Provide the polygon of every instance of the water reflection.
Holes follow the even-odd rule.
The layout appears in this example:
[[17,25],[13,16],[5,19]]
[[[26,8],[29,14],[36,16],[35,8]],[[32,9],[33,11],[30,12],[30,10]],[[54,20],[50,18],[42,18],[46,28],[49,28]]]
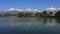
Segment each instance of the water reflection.
[[[41,18],[33,17],[16,17],[12,16],[14,17],[0,17],[0,29],[1,27],[0,31],[2,29],[3,31],[5,29],[6,31],[8,28],[9,32],[10,30],[13,31],[11,30],[15,31],[16,30],[20,32],[19,30],[30,31],[28,32],[35,30],[33,31],[37,30],[37,32],[44,31],[46,32],[49,31],[51,32],[52,31],[56,32],[55,31],[59,32],[60,30],[60,19],[56,18],[45,18],[39,17]],[[41,31],[38,31],[39,30]]]
[[0,17],[0,24],[3,24],[8,25],[8,24],[12,26],[15,25],[13,26],[18,25],[37,25],[44,24],[52,26],[54,26],[58,24],[60,24],[60,19],[54,18],[43,18],[39,17],[41,18],[31,17]]
[[56,21],[59,25],[60,23],[60,18],[55,18]]

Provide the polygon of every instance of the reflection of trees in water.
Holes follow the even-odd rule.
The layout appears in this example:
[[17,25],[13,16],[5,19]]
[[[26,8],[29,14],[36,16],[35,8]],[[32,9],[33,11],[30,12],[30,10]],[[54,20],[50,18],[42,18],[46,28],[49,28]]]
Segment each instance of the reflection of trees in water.
[[36,20],[38,24],[42,23],[42,18],[38,17],[36,17]]
[[47,22],[47,18],[43,18],[43,23],[46,24]]
[[56,22],[56,23],[60,23],[60,18],[55,18]]
[[35,24],[39,23],[37,22],[35,17],[23,17],[18,19],[19,22],[27,25]]
[[21,23],[26,24],[39,24],[43,22],[42,18],[34,17],[22,17],[24,18],[20,18],[17,20]]
[[18,19],[14,16],[11,16],[9,19],[9,25],[13,26],[17,24],[17,20],[15,19]]
[[19,18],[18,21],[21,22],[26,23],[31,22],[35,20],[34,18],[22,17],[24,18]]
[[14,25],[18,25],[18,24],[22,25],[26,25],[39,24],[50,24],[51,25],[52,24],[53,25],[57,23],[60,23],[60,19],[55,18],[57,19],[53,18],[45,18],[39,17],[41,18],[31,17],[33,18],[29,17],[31,18],[25,17],[10,17],[10,21],[9,19],[10,24]]
[[54,23],[55,21],[55,19],[53,18],[49,18],[49,23]]
[[41,19],[43,19],[42,22],[43,20],[43,24],[45,24],[49,26],[53,26],[57,25],[56,20],[55,22],[55,18],[45,18],[47,17]]
[[48,23],[46,23],[50,26],[54,26],[57,25],[57,24],[55,20],[55,18],[49,18]]

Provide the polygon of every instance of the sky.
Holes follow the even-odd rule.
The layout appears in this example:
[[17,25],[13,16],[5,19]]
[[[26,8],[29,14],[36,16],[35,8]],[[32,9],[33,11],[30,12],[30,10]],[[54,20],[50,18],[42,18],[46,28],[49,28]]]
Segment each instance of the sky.
[[0,0],[0,9],[4,9],[15,8],[23,9],[27,8],[38,9],[42,10],[46,8],[53,7],[59,8],[60,6],[60,0]]

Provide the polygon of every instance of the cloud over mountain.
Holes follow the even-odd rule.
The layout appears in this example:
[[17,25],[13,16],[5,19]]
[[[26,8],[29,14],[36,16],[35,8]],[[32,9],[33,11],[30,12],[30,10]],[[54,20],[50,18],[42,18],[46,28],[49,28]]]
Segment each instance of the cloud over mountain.
[[52,8],[54,7],[50,8],[46,8],[45,10],[57,10],[57,8]]

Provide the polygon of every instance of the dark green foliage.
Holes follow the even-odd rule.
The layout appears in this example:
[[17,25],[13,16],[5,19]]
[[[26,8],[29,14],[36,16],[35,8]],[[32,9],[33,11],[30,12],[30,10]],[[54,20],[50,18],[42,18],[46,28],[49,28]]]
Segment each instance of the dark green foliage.
[[51,18],[55,17],[55,14],[53,12],[49,12],[49,17]]
[[47,22],[47,18],[45,16],[43,19],[43,23],[46,24]]
[[43,11],[42,16],[48,16],[48,15],[47,11]]
[[52,15],[53,13],[54,12],[50,12],[49,15]]
[[60,23],[60,18],[59,19],[58,17],[54,19],[57,21],[55,22]]
[[38,11],[35,15],[36,17],[40,17],[40,13]]
[[25,16],[24,15],[24,13],[20,13],[16,16],[21,17]]
[[51,18],[49,17],[58,18],[59,17],[60,19],[60,11],[56,11],[55,15],[53,12],[49,12],[49,13],[46,11],[42,11],[44,12],[38,12],[34,13],[28,12],[20,12],[17,14],[13,14],[9,13],[5,14],[0,14],[0,16],[13,16],[24,17],[40,17],[43,16],[41,17]]
[[25,17],[33,17],[34,14],[32,13],[27,13],[26,12]]
[[60,11],[58,11],[57,13],[56,11],[55,17],[60,17]]

